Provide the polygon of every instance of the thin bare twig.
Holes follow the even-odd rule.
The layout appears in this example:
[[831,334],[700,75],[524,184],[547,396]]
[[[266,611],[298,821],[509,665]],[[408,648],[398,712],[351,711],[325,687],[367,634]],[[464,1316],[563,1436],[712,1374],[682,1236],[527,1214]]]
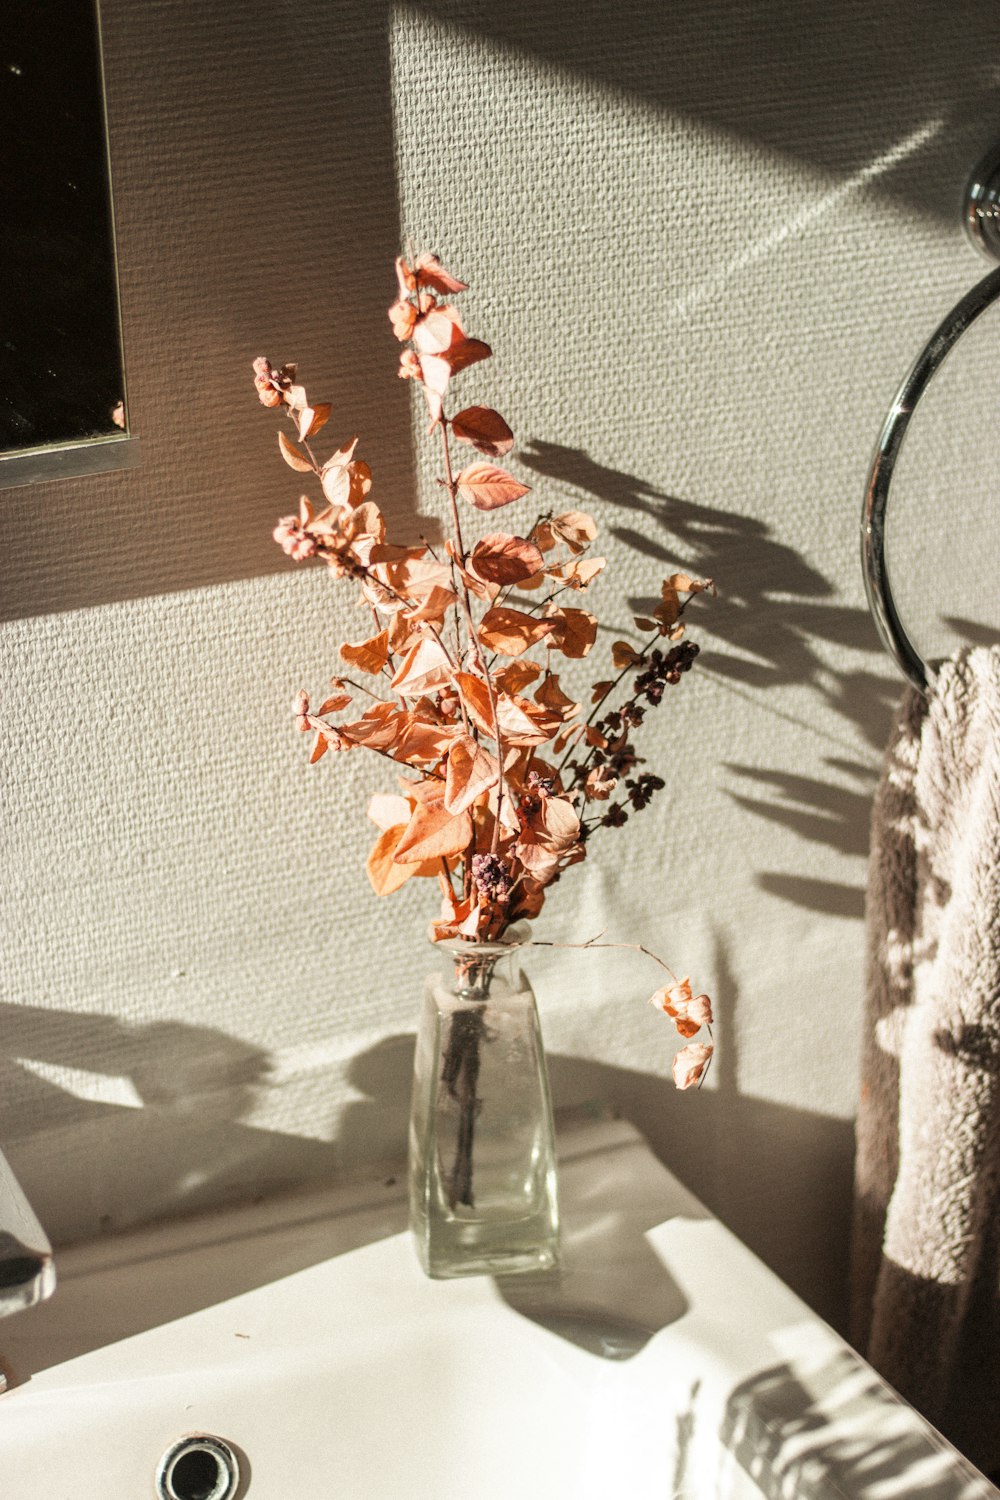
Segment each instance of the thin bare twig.
[[[499,727],[494,685],[485,661],[473,618],[468,587],[463,576],[460,596],[462,600],[470,644],[483,677],[488,697],[496,747],[499,773],[497,814],[494,823],[490,852],[495,856],[499,845],[500,814],[505,792],[505,779],[503,767],[504,749]],[[442,415],[441,425],[445,471],[445,487],[449,497],[460,571],[466,568],[466,558],[457,503],[457,483],[453,476],[447,432],[447,422]]]
[[[548,947],[562,949],[579,949],[583,950],[597,948],[629,950],[638,952],[649,958],[670,975],[675,984],[679,983],[676,975],[669,965],[655,953],[643,944],[618,942],[605,942],[601,941],[607,929],[603,929],[595,937],[580,943],[563,943],[531,938],[525,946]],[[712,1043],[712,1049],[697,1085],[700,1089],[708,1074],[714,1054],[714,1036],[711,1023],[706,1023],[705,1028]]]

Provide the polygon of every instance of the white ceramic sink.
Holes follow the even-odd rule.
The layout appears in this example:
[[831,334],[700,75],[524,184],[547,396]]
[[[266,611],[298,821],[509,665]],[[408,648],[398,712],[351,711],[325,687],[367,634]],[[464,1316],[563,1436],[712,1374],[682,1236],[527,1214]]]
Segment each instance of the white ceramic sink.
[[[149,1500],[160,1455],[186,1433],[210,1433],[230,1444],[242,1467],[237,1500],[596,1500],[633,1495],[668,1500],[754,1500],[796,1496],[819,1500],[985,1500],[999,1493],[881,1383],[858,1357],[665,1171],[627,1124],[605,1121],[569,1134],[560,1171],[565,1224],[565,1269],[556,1277],[430,1282],[421,1274],[408,1238],[398,1184],[366,1194],[333,1192],[294,1197],[76,1248],[58,1255],[59,1289],[50,1303],[0,1323],[0,1345],[12,1387],[0,1400],[0,1494],[4,1500]],[[188,1500],[211,1495],[197,1477]]]

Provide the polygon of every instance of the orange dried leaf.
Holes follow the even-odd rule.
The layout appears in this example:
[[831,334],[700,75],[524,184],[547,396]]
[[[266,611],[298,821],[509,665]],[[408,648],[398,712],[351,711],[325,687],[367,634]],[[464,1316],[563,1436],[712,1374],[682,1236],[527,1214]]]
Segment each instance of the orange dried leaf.
[[386,665],[388,658],[388,630],[385,629],[378,634],[360,643],[345,643],[340,646],[339,653],[344,660],[362,671],[371,675],[378,675]]
[[440,628],[448,608],[457,602],[457,596],[453,590],[435,585],[422,594],[416,607],[407,609],[405,613],[408,620],[412,623],[427,621]]
[[654,611],[654,616],[664,627],[668,628],[674,624],[678,617],[680,609],[680,601],[677,591],[668,582],[664,582],[661,588],[661,602]]
[[444,794],[443,784],[439,777],[427,777],[415,782],[401,776],[399,782],[407,798],[411,804],[419,804],[431,807],[442,807]]
[[455,674],[454,681],[470,715],[479,728],[491,737],[496,734],[491,710],[489,692],[484,680],[471,673],[459,672]]
[[465,337],[457,310],[449,306],[435,307],[417,320],[413,332],[413,342],[419,353],[429,355],[445,354],[451,347],[463,341]]
[[651,998],[651,1003],[664,1011],[674,1022],[676,1028],[682,1037],[688,1038],[694,1036],[703,1026],[712,1024],[713,1016],[710,998],[705,993],[693,997],[690,980],[686,978],[674,984],[661,988]]
[[621,670],[638,663],[642,660],[641,654],[636,651],[630,644],[624,641],[618,641],[612,644],[612,662],[616,669]]
[[462,813],[485,792],[499,782],[499,767],[495,757],[470,736],[462,735],[453,742],[449,752],[444,797],[444,808],[452,814]]
[[414,267],[416,284],[422,287],[428,287],[443,294],[457,294],[467,289],[467,284],[457,279],[443,267],[437,257],[429,252],[424,252],[418,258]]
[[436,398],[436,415],[440,415],[441,401],[451,377],[451,367],[447,359],[439,355],[420,354],[418,359],[424,390],[433,416],[435,412],[435,403],[432,398]]
[[699,1084],[714,1050],[712,1044],[690,1043],[675,1054],[672,1067],[673,1077],[677,1088],[683,1090]]
[[431,636],[421,636],[412,645],[392,678],[391,685],[396,692],[408,697],[415,697],[447,684],[451,676],[451,660],[438,640]]
[[537,746],[553,738],[561,727],[561,719],[550,710],[525,698],[500,693],[497,700],[497,714],[502,738],[508,745],[525,746]]
[[492,348],[482,340],[471,338],[464,338],[451,346],[444,358],[448,361],[452,375],[473,364],[492,357]]
[[300,410],[297,420],[298,432],[300,439],[306,439],[316,435],[325,425],[329,419],[332,409],[331,403],[317,403],[312,406],[306,406]]
[[358,721],[338,726],[340,733],[353,743],[380,750],[393,746],[401,731],[401,723],[406,717],[405,712],[388,702],[380,702],[369,707]]
[[290,467],[299,472],[313,472],[313,465],[303,452],[289,439],[283,431],[278,431],[278,443],[281,454],[285,461]]
[[554,621],[556,627],[547,643],[572,659],[582,659],[588,654],[596,639],[597,629],[597,618],[587,611],[553,605],[548,605],[545,612],[546,617]]
[[479,451],[492,457],[501,457],[513,447],[514,439],[512,431],[503,417],[493,409],[481,406],[472,406],[461,411],[452,418],[451,425],[453,434],[457,440],[469,443]]
[[581,705],[563,692],[559,684],[559,674],[549,673],[534,694],[535,701],[557,714],[563,723],[578,714]]
[[380,561],[384,548],[372,552],[372,561],[378,565],[373,569],[377,577],[392,588],[396,593],[417,604],[425,602],[433,598],[439,603],[441,594],[448,595],[448,602],[453,602],[456,597],[450,588],[451,572],[447,564],[424,556],[422,549],[411,549],[397,560]]
[[535,660],[514,660],[493,673],[494,684],[502,691],[513,695],[521,692],[527,686],[541,675],[541,667]]
[[504,533],[491,533],[483,538],[474,548],[470,558],[471,569],[484,581],[507,587],[523,582],[538,572],[543,564],[543,557],[536,545],[522,537]]
[[416,875],[434,875],[439,867],[437,859],[426,866],[416,863],[396,863],[394,856],[400,840],[405,830],[405,825],[396,825],[388,828],[381,833],[367,859],[366,870],[371,884],[376,894],[382,896],[390,894],[401,887],[407,880]]
[[523,484],[505,471],[491,464],[480,462],[468,466],[457,478],[458,491],[470,504],[479,509],[489,511],[515,501],[529,492],[530,487]]
[[372,487],[372,475],[368,464],[361,460],[352,460],[347,466],[350,479],[350,488],[347,502],[353,509],[364,503]]
[[471,364],[491,357],[492,352],[488,345],[479,340],[465,339],[454,345],[444,354],[418,354],[419,367],[433,420],[440,417],[441,401],[452,375]]
[[339,712],[350,706],[352,700],[350,694],[341,692],[329,697],[322,703],[317,711],[318,715]]
[[329,748],[329,740],[322,732],[318,732],[314,741],[309,758],[309,764],[315,764],[326,753]]
[[606,801],[618,785],[619,779],[607,766],[593,767],[588,773],[584,782],[584,795],[587,800]]
[[321,481],[325,497],[332,504],[343,504],[347,502],[351,489],[351,477],[349,467],[358,439],[355,437],[344,447],[336,452],[323,466],[321,473]]
[[511,607],[499,606],[492,608],[485,613],[478,628],[479,639],[488,649],[510,657],[520,656],[553,630],[552,621],[539,619]]
[[451,889],[443,893],[441,918],[430,923],[430,936],[432,943],[474,933],[466,934],[465,930],[474,921],[478,924],[478,901],[465,900],[457,901]]
[[518,586],[521,592],[531,592],[548,585],[549,581],[544,568],[521,582]]
[[552,848],[562,851],[570,847],[580,836],[580,820],[573,803],[568,797],[561,795],[550,795],[542,798],[536,834],[539,840]]
[[692,595],[707,591],[715,596],[716,592],[715,582],[711,579],[696,579],[683,573],[678,573],[673,575],[666,581],[664,586],[675,591]]
[[555,516],[550,523],[554,534],[568,545],[573,552],[581,551],[597,537],[597,525],[589,514],[577,511],[571,511]]
[[602,558],[577,558],[545,569],[546,576],[577,590],[585,589],[605,567],[607,560]]
[[402,654],[412,642],[414,631],[412,623],[401,610],[390,617],[389,629],[389,646],[391,654]]
[[488,583],[471,570],[471,558],[469,567],[464,566],[460,558],[461,556],[451,538],[445,538],[444,547],[452,561],[466,588],[478,598],[492,602],[500,591],[500,585],[496,583]]
[[540,522],[533,531],[532,537],[543,551],[549,551],[561,539],[573,554],[581,553],[597,536],[597,527],[592,517],[585,513],[577,511],[569,511]]
[[584,732],[584,726],[576,724],[560,732],[553,743],[553,749],[556,755],[560,755],[569,745],[576,742]]
[[398,861],[405,859],[407,863],[416,863],[463,852],[469,844],[472,833],[471,817],[467,811],[456,816],[447,811],[443,804],[415,807],[409,822],[397,846],[394,857]]
[[[437,764],[446,753],[450,742],[460,731],[460,725],[446,725],[426,720],[413,711],[402,714],[396,744],[396,754],[401,760],[414,765],[432,766]],[[439,786],[436,780],[432,785]]]

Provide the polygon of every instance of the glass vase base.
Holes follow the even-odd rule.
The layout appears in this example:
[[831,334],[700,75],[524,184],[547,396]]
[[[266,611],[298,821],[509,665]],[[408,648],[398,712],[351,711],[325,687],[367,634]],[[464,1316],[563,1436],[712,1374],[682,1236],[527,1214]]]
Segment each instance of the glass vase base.
[[526,1221],[502,1226],[468,1224],[436,1225],[433,1243],[415,1227],[414,1236],[418,1257],[425,1274],[432,1279],[448,1279],[484,1275],[499,1277],[551,1271],[559,1266],[559,1235],[549,1238],[539,1235],[539,1225]]

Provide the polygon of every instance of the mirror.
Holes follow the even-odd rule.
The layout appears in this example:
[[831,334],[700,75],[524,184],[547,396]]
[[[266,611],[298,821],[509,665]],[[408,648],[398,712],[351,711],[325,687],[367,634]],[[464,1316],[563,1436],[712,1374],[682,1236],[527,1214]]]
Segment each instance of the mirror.
[[4,458],[54,446],[125,436],[126,409],[97,0],[32,0],[32,4],[11,6],[0,26],[0,110],[5,132],[0,178],[4,215],[0,309],[0,455]]

